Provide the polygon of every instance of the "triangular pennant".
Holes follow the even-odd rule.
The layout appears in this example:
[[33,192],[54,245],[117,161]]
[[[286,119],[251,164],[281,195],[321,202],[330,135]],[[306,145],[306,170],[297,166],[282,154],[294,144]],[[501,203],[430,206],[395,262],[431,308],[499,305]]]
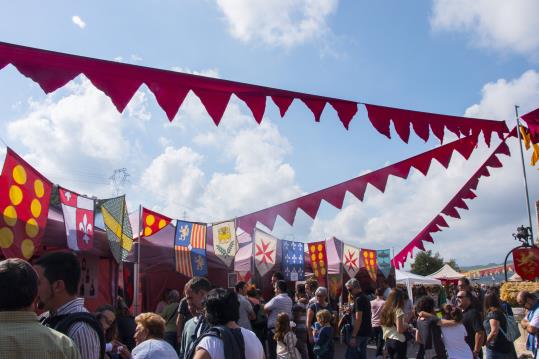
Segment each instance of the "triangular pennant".
[[340,120],[346,129],[349,129],[349,124],[357,112],[358,108],[357,103],[353,102],[345,101],[339,101],[335,100],[330,102],[331,106],[335,109],[338,115]]
[[313,114],[316,122],[319,122],[323,110],[326,104],[325,100],[318,99],[314,98],[307,97],[303,98],[300,98],[306,105],[309,108]]
[[17,61],[14,65],[20,73],[38,83],[45,93],[50,93],[62,87],[79,75],[80,72],[76,70],[70,70],[63,68],[57,68],[50,66],[42,66],[32,63],[33,64]]
[[157,101],[160,106],[165,112],[169,121],[173,121],[181,105],[189,92],[189,88],[183,87],[173,83],[153,81],[147,84],[149,89],[155,96]]
[[155,234],[167,226],[171,222],[171,218],[143,207],[142,210],[142,236],[147,237],[151,236]]
[[273,101],[279,109],[279,110],[281,117],[285,117],[284,116],[292,103],[294,99],[293,97],[283,96],[279,96],[273,95],[271,97]]
[[248,106],[251,111],[256,122],[260,124],[262,120],[265,111],[266,103],[266,97],[259,95],[255,95],[247,93],[237,92],[236,95],[238,97]]
[[85,72],[85,74],[94,85],[96,87],[105,93],[110,99],[120,113],[122,113],[138,89],[142,84],[142,80],[138,79],[124,78],[118,76],[95,72]]
[[231,92],[210,90],[206,89],[196,88],[192,90],[199,98],[206,109],[206,110],[216,125],[220,125],[219,124],[225,111],[231,96]]

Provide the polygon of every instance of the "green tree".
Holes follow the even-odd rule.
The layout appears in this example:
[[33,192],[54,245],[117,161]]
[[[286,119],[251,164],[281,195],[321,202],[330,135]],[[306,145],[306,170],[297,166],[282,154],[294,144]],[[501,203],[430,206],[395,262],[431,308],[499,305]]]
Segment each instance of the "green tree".
[[433,254],[431,250],[423,251],[418,253],[412,266],[412,273],[425,276],[433,273],[440,269],[444,265],[443,258],[437,253]]
[[452,258],[446,263],[450,266],[456,271],[459,272],[461,272],[460,268],[455,259],[453,258]]

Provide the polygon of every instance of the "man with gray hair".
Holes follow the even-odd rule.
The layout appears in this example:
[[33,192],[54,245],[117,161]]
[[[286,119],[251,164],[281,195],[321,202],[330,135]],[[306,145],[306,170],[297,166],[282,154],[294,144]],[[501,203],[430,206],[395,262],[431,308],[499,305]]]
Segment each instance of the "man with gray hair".
[[360,283],[357,279],[353,278],[346,282],[346,287],[348,291],[354,298],[354,304],[352,312],[352,330],[350,344],[347,348],[345,359],[367,359],[367,343],[372,334],[371,315],[371,305],[367,296],[362,291]]
[[12,358],[51,358],[80,359],[80,354],[78,349],[69,337],[57,331],[41,325],[33,309],[33,305],[36,299],[38,290],[38,275],[29,263],[21,259],[14,258],[0,261],[0,356]]
[[521,324],[522,328],[528,333],[527,345],[527,349],[533,352],[535,358],[539,357],[538,351],[539,333],[539,300],[537,296],[527,291],[520,291],[517,296],[517,300],[518,304],[526,309],[526,315],[524,319],[522,319]]

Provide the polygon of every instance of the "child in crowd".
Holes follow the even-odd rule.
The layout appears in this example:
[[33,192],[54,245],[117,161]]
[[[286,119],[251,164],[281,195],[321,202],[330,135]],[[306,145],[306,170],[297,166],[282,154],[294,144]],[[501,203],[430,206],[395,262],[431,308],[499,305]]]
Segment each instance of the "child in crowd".
[[313,351],[317,359],[332,359],[334,354],[333,339],[333,328],[330,323],[331,321],[331,313],[327,310],[323,309],[316,313],[317,322],[315,324],[313,329],[314,345]]
[[274,338],[277,343],[277,347],[276,351],[278,359],[301,359],[301,355],[296,347],[297,341],[296,335],[294,333],[291,329],[290,320],[286,313],[280,313],[277,318]]

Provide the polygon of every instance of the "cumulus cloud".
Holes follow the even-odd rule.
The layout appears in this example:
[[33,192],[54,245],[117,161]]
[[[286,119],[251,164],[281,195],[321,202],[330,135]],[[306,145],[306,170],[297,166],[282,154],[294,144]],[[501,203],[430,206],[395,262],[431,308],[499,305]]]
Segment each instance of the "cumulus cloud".
[[471,33],[474,45],[481,47],[507,51],[507,50],[536,57],[539,46],[539,24],[536,18],[539,11],[539,3],[534,0],[516,0],[512,1],[494,0],[477,0],[472,2],[463,0],[434,0],[431,19],[431,27],[436,30],[455,31]]
[[80,28],[83,29],[86,27],[86,23],[84,22],[80,16],[76,15],[72,16],[72,22]]
[[267,44],[274,46],[290,47],[314,40],[328,33],[329,29],[327,19],[337,8],[338,0],[276,0],[272,1],[258,0],[217,0],[217,4],[223,13],[232,36],[244,42],[253,42],[262,41]]

